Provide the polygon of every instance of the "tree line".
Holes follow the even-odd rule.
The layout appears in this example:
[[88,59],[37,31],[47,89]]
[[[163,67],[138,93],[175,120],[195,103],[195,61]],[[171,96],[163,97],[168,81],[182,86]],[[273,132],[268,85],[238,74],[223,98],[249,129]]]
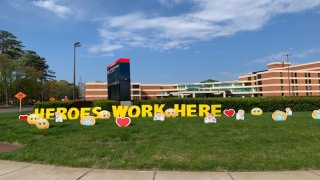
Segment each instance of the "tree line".
[[54,97],[56,99],[63,99],[65,96],[72,97],[72,90],[73,84],[63,80],[55,80],[55,72],[49,69],[49,66],[44,58],[37,54],[37,52],[30,50],[23,50],[24,47],[14,34],[4,30],[0,30],[0,99],[0,103],[5,105],[14,104],[16,101],[15,94],[21,91],[27,95],[25,102],[31,103],[37,101],[48,101],[50,97]]

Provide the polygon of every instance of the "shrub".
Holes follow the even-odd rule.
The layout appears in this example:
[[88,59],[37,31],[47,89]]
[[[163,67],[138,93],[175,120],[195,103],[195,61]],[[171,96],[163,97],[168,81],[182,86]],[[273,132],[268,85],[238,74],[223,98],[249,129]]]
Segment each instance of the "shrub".
[[53,102],[46,102],[36,103],[34,106],[34,108],[44,108],[44,109],[48,108],[52,108],[63,107],[68,109],[72,107],[73,106],[73,102],[71,101],[55,101]]
[[107,110],[111,112],[112,110],[112,106],[115,105],[120,105],[120,102],[119,101],[107,100],[100,100],[98,101],[94,101],[93,103],[93,107],[101,107],[102,110]]
[[92,107],[93,103],[92,101],[88,101],[82,100],[84,101],[75,101],[72,106],[73,107],[77,108],[78,109],[86,107]]

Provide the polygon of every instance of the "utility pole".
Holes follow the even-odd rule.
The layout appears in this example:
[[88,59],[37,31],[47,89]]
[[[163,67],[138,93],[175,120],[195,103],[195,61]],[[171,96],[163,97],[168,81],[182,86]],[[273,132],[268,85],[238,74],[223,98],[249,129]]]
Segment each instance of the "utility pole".
[[283,56],[286,56],[287,63],[287,67],[288,77],[287,75],[288,79],[288,86],[289,90],[288,88],[289,96],[291,96],[291,92],[290,85],[291,87],[290,80],[290,74],[288,73],[290,73],[289,56],[293,54],[286,54]]
[[76,73],[76,47],[80,47],[81,46],[80,42],[76,42],[75,44],[74,42],[74,56],[73,71],[73,100],[75,103],[76,95],[75,91],[76,83],[75,85],[76,81],[75,83]]

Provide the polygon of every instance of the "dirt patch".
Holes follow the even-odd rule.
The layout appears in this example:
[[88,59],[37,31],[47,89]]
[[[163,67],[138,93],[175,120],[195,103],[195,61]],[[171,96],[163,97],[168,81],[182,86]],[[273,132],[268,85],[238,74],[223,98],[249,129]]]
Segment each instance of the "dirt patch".
[[23,145],[16,144],[12,144],[4,142],[0,142],[0,153],[5,152],[13,151],[21,147]]

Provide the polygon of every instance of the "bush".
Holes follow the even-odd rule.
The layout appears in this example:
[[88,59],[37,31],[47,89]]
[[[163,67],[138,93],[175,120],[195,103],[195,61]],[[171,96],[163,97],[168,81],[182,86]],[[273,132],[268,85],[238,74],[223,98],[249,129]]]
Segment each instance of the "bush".
[[88,101],[82,100],[84,101],[75,101],[72,106],[73,107],[77,108],[78,109],[86,107],[92,107],[93,103],[92,101]]
[[119,101],[107,100],[100,100],[98,101],[94,101],[93,103],[93,107],[101,107],[101,110],[107,110],[111,112],[112,110],[112,106],[114,105],[118,106],[116,105],[120,105],[120,102]]
[[73,102],[71,101],[55,101],[53,102],[46,102],[36,103],[34,106],[34,108],[44,108],[44,109],[48,108],[52,108],[63,107],[68,109],[72,107],[73,107]]
[[276,110],[285,110],[285,108],[290,107],[294,111],[312,111],[320,108],[320,97],[274,97],[252,98],[238,98],[232,97],[234,98],[166,98],[162,99],[140,100],[135,100],[133,104],[140,106],[144,104],[151,104],[149,105],[158,104],[165,104],[165,109],[174,107],[174,104],[209,104],[207,105],[216,104],[221,104],[222,106],[221,110],[232,108],[236,110],[241,109],[245,110],[246,112],[250,112],[252,108],[257,107],[261,108],[265,112],[272,112]]

